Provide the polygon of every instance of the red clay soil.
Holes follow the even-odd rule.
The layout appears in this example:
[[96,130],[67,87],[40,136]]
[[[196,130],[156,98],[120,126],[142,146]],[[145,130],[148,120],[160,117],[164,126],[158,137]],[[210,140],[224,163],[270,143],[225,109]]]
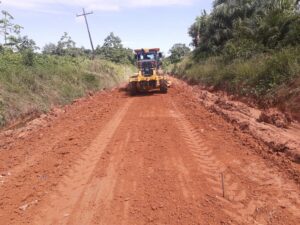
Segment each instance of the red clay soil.
[[188,225],[204,224],[254,224],[291,225],[300,224],[300,213],[299,164],[293,162],[284,154],[276,154],[262,141],[229,123],[219,115],[206,109],[199,101],[199,97],[179,81],[175,84],[166,95],[157,93],[131,97],[117,90],[102,92],[88,98],[76,101],[71,105],[35,120],[24,127],[16,130],[3,132],[0,136],[0,225],[25,224],[44,225],[73,224],[134,225],[151,224]]

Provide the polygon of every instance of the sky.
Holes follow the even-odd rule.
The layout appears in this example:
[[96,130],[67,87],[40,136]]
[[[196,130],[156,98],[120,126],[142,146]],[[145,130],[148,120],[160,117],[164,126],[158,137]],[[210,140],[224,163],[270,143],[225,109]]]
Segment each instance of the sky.
[[[87,12],[93,11],[93,14],[88,16],[89,25],[95,47],[103,44],[103,40],[112,32],[121,38],[124,46],[134,49],[137,48],[150,48],[157,47],[161,48],[166,55],[174,43],[181,43],[190,44],[191,39],[188,35],[188,29],[195,19],[204,9],[210,11],[213,0],[1,0],[0,10],[6,10],[14,16],[14,22],[24,27],[22,31],[22,35],[26,35],[35,40],[38,46],[42,47],[49,42],[56,43],[65,31],[68,33],[76,43],[77,47],[83,46],[90,49],[90,44],[83,17],[76,17],[76,14],[81,14],[83,6]],[[3,43],[3,38],[0,36],[0,43]]]

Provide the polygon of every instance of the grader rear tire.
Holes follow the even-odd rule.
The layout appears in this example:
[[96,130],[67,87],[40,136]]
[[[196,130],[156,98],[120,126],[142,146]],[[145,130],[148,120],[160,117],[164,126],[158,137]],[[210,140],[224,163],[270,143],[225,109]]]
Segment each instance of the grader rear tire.
[[166,94],[168,91],[168,85],[166,80],[162,80],[160,83],[160,92]]

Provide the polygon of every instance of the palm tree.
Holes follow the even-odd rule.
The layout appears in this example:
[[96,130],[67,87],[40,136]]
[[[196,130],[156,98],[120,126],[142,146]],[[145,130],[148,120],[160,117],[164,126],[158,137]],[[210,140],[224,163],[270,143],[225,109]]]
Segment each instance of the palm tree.
[[215,0],[213,4],[213,10],[209,15],[202,13],[202,15],[196,19],[195,23],[190,27],[189,32],[190,36],[193,38],[193,44],[198,50],[196,51],[205,51],[213,53],[220,53],[228,41],[244,39],[252,41],[270,48],[274,48],[281,45],[296,44],[300,42],[300,23],[299,0],[220,0]]

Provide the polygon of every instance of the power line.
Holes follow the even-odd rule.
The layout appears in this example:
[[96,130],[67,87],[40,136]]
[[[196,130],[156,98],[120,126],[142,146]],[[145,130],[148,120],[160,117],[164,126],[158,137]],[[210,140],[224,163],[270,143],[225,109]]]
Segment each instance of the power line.
[[93,57],[95,52],[93,43],[92,39],[90,29],[88,24],[87,15],[90,15],[94,13],[92,12],[90,12],[86,13],[84,7],[83,9],[83,14],[77,15],[77,17],[79,17],[83,16],[85,20],[86,25],[89,37],[92,50]]

